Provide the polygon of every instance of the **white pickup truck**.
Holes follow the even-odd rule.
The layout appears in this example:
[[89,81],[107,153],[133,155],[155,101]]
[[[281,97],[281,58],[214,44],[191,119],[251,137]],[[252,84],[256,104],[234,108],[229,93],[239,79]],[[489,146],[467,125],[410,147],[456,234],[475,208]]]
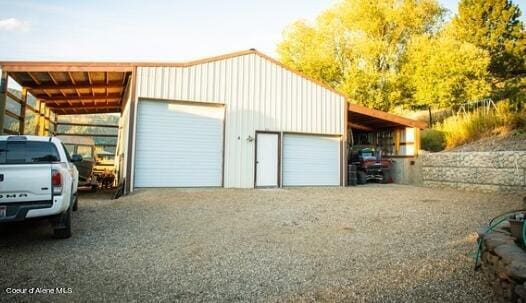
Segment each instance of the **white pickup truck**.
[[77,155],[70,156],[61,141],[54,137],[26,136],[0,136],[0,223],[13,222],[39,218],[46,218],[50,220],[54,230],[54,236],[58,238],[69,238],[71,234],[71,212],[78,207],[77,187],[78,183],[78,172],[73,162],[83,160]]

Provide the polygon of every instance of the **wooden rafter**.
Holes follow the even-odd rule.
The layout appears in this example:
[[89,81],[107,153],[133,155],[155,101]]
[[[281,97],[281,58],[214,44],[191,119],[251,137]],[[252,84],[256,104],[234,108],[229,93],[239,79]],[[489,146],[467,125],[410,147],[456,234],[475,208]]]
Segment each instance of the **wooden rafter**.
[[348,125],[351,128],[355,129],[369,132],[374,130],[373,128],[363,125],[356,123],[349,122]]
[[79,88],[77,86],[76,81],[75,81],[73,76],[72,76],[71,72],[67,72],[68,77],[70,80],[72,84],[73,85],[71,85],[79,97],[80,95],[81,97],[80,91],[79,93]]
[[92,86],[93,84],[91,77],[90,72],[87,72],[87,76],[90,86],[91,94],[94,95],[95,95],[95,93]]
[[[33,81],[39,85],[41,85],[41,81],[39,81],[37,77],[30,72],[27,72],[27,73],[31,78]],[[44,93],[50,97],[52,95],[46,90],[44,90]]]
[[[51,79],[55,86],[58,86],[59,85],[58,81],[54,78],[50,72],[47,73],[50,79]],[[66,95],[62,89],[58,88],[55,87],[55,89],[59,90],[59,91],[63,96],[67,96]]]
[[[108,72],[105,72],[104,74],[105,80],[105,84],[108,84],[109,82],[109,76]],[[109,93],[107,88],[105,88],[105,92],[106,96],[108,96],[108,92]],[[108,103],[107,99],[106,101],[106,105]]]

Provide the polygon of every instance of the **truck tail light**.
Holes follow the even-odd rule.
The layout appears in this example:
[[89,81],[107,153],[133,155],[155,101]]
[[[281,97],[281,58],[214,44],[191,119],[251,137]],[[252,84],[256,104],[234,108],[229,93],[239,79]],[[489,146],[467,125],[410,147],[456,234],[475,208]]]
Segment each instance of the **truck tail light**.
[[63,185],[63,181],[62,174],[57,170],[52,170],[52,175],[51,177],[53,194],[56,195],[61,195],[62,193]]

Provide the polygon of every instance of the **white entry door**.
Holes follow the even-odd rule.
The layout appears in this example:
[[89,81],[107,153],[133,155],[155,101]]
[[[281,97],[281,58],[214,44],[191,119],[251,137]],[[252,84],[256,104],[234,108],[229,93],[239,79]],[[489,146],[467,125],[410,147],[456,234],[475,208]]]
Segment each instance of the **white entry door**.
[[278,187],[279,155],[279,135],[275,133],[258,133],[256,136],[256,187]]

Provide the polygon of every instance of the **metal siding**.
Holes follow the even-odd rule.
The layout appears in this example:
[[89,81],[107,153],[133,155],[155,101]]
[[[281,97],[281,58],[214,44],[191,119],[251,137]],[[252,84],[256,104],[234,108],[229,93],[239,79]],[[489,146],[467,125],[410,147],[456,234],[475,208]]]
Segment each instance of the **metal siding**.
[[344,98],[333,92],[255,54],[250,54],[242,56],[189,67],[138,67],[137,92],[138,98],[150,98],[225,104],[225,132],[224,187],[250,187],[254,185],[254,143],[247,140],[248,136],[255,137],[255,130],[282,131],[321,134],[344,134]]

